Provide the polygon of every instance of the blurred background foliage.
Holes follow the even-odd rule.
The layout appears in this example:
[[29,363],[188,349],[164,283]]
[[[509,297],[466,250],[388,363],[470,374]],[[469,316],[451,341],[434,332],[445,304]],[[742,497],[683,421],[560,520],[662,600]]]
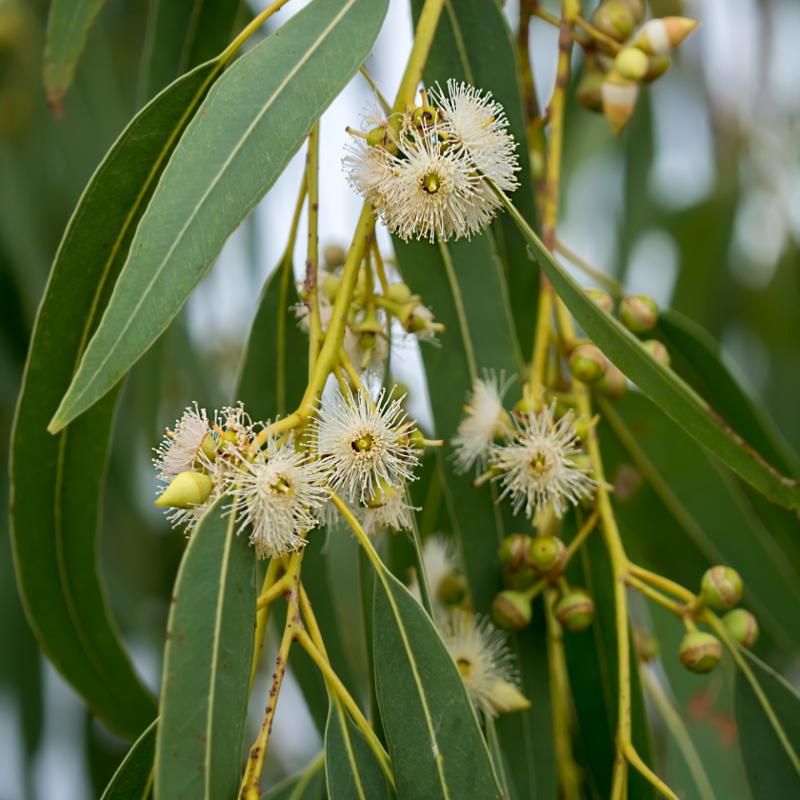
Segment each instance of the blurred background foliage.
[[[754,398],[766,407],[793,448],[800,449],[800,335],[798,250],[800,239],[800,52],[800,6],[791,0],[699,0],[695,4],[653,0],[653,14],[682,13],[701,18],[701,28],[683,48],[670,74],[640,98],[635,118],[620,138],[612,137],[605,121],[574,104],[568,109],[561,239],[582,256],[617,276],[632,292],[645,292],[696,320],[713,334]],[[6,453],[15,402],[37,306],[63,229],[92,171],[141,102],[173,77],[170,59],[155,60],[147,45],[147,0],[109,0],[99,15],[60,117],[49,109],[41,80],[46,0],[0,0],[0,444]],[[236,248],[224,250],[221,266],[237,279],[219,281],[220,264],[170,330],[132,371],[118,413],[104,508],[101,559],[115,618],[145,680],[156,689],[169,595],[183,542],[153,510],[150,450],[164,428],[191,399],[211,408],[229,401],[244,335],[241,307],[250,310],[286,232],[286,214],[268,197],[268,209],[249,220]],[[0,775],[0,798],[98,796],[126,747],[95,723],[40,655],[17,598],[5,510],[0,516],[0,631]],[[389,21],[395,41],[384,49],[380,39],[371,68],[381,81],[395,82],[411,34],[409,9],[404,0],[392,0]],[[300,698],[285,704],[295,710],[282,754],[288,772],[318,746]],[[540,98],[548,98],[552,85],[556,33],[537,21],[532,29],[535,75]],[[760,655],[796,680],[799,670],[790,650],[768,636]],[[690,688],[679,672],[671,676],[674,690],[700,720],[705,712],[702,683]],[[322,216],[327,202],[339,203],[338,158],[323,163]],[[437,491],[421,481],[428,492],[421,524],[426,531],[447,525],[432,501]],[[697,563],[675,563],[673,575],[693,583],[703,568],[700,554]],[[670,548],[671,524],[661,520],[658,541],[641,542],[641,548]],[[345,240],[350,227],[323,222],[323,236]],[[722,716],[710,725],[724,744],[733,718]],[[157,52],[179,48],[181,31],[166,32]],[[771,519],[796,537],[796,521],[775,510]],[[353,551],[336,554],[338,568],[354,572]],[[3,458],[0,503],[5,508],[9,487]],[[229,32],[215,23],[211,36],[226,42]],[[212,42],[188,58],[201,58],[219,47]],[[352,118],[360,109],[351,96],[344,113]],[[339,611],[345,620],[360,616],[345,604]],[[516,18],[516,2],[505,3],[512,26]],[[612,454],[612,465],[625,466],[625,455]],[[263,245],[264,230],[274,234],[275,244]],[[689,466],[673,453],[674,470]],[[237,8],[237,25],[251,12]],[[408,556],[396,541],[399,563]],[[346,633],[359,641],[355,624]]]

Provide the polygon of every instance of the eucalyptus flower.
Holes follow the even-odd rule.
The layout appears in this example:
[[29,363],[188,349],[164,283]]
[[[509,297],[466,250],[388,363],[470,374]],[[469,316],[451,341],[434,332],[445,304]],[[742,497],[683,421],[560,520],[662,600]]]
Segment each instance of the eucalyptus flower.
[[361,517],[363,528],[368,535],[373,536],[387,528],[397,532],[413,530],[413,513],[418,509],[407,502],[405,485],[396,487],[384,487],[380,488],[361,511]]
[[206,460],[203,446],[213,434],[206,410],[198,407],[197,402],[186,408],[172,430],[167,430],[162,442],[154,449],[155,455],[153,464],[161,480],[168,484],[171,478],[182,472],[192,470],[198,460]]

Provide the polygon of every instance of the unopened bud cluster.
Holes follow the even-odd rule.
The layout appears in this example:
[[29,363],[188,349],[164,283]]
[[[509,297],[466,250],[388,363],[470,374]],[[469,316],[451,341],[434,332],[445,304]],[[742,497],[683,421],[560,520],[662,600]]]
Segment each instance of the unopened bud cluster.
[[697,27],[697,20],[674,16],[644,20],[644,10],[640,0],[608,0],[597,7],[591,20],[595,29],[606,38],[596,38],[593,43],[598,51],[588,58],[584,76],[578,88],[578,100],[588,109],[603,113],[615,134],[621,131],[629,120],[634,110],[640,85],[652,83],[669,69],[671,52]]

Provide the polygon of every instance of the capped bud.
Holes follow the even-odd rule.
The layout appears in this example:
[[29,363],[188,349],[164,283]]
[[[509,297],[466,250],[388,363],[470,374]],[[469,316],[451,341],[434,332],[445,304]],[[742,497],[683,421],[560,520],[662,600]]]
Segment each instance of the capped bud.
[[719,640],[709,633],[698,631],[690,631],[685,634],[681,642],[679,652],[680,661],[690,671],[703,674],[712,671],[720,661],[722,654],[722,646]]
[[603,394],[613,399],[617,399],[623,395],[627,389],[627,380],[624,374],[612,364],[608,363],[604,374],[601,380],[596,384],[596,388]]
[[214,484],[210,477],[203,473],[187,471],[176,475],[160,496],[156,499],[155,504],[160,507],[169,507],[187,509],[204,503],[210,497]]
[[522,630],[530,623],[532,615],[532,605],[530,599],[523,593],[511,590],[506,590],[499,593],[494,599],[492,606],[492,617],[497,625],[506,630]]
[[658,642],[653,636],[639,628],[634,628],[633,631],[634,644],[637,656],[641,661],[646,663],[656,658],[659,652],[659,646]]
[[668,350],[662,342],[653,339],[642,342],[643,346],[652,357],[656,361],[664,367],[669,367],[671,362]]
[[498,557],[501,565],[512,570],[517,569],[525,563],[531,541],[531,537],[522,533],[513,533],[503,538],[498,551]]
[[346,259],[346,251],[340,245],[330,244],[323,249],[323,258],[325,263],[328,268],[333,269],[343,265]]
[[642,26],[634,40],[634,45],[649,55],[668,55],[671,50],[679,45],[698,25],[698,21],[684,17],[671,16],[662,18],[651,19]]
[[641,50],[635,47],[625,47],[619,51],[615,58],[614,65],[615,70],[624,78],[635,81],[639,81],[643,79],[649,68],[648,56]]
[[644,8],[642,0],[616,0],[619,2],[630,10],[633,16],[634,22],[637,25],[641,24],[645,15]]
[[325,274],[322,283],[322,290],[326,298],[332,303],[334,302],[341,284],[341,279],[335,274],[329,272]]
[[387,138],[387,128],[380,126],[372,129],[368,132],[366,137],[367,143],[370,147],[376,147],[385,145]]
[[601,379],[605,373],[607,361],[601,350],[591,343],[577,345],[572,351],[569,358],[569,364],[572,375],[578,380],[584,383],[591,384],[595,383]]
[[633,10],[624,2],[611,1],[600,3],[592,16],[592,24],[599,30],[620,43],[626,41],[633,32],[636,22]]
[[638,84],[634,81],[628,80],[612,69],[603,83],[601,92],[603,107],[603,112],[612,129],[613,133],[618,134],[625,126],[633,113],[638,95]]
[[499,678],[493,681],[488,691],[487,699],[494,710],[498,713],[508,713],[516,711],[529,709],[531,705],[530,701],[524,696],[514,684],[501,678]]
[[740,645],[748,649],[752,648],[758,640],[759,634],[759,628],[758,623],[754,615],[745,609],[735,609],[724,615],[723,621],[728,630]]
[[586,290],[587,296],[599,307],[605,312],[610,313],[614,311],[614,301],[610,295],[602,289],[591,288]]
[[578,101],[583,107],[595,112],[601,112],[603,108],[602,101],[602,86],[605,79],[604,73],[598,69],[590,69],[587,67],[583,74],[576,91]]
[[412,300],[413,294],[410,288],[403,282],[389,284],[388,290],[385,295],[386,299],[398,304],[404,304],[408,303]]
[[532,587],[538,578],[538,574],[528,564],[524,564],[511,571],[507,566],[503,571],[505,584],[511,589],[522,592]]
[[701,584],[701,597],[704,603],[715,610],[724,610],[732,608],[738,604],[742,598],[743,586],[742,579],[736,570],[726,566],[719,565],[708,569],[703,576]]
[[663,75],[669,69],[671,62],[670,56],[665,55],[653,55],[648,58],[648,71],[642,79],[642,83],[651,83]]
[[555,606],[555,615],[562,626],[567,630],[573,632],[579,632],[585,630],[592,623],[595,611],[593,601],[589,594],[581,589],[570,589],[561,598]]
[[635,295],[624,298],[620,305],[619,313],[622,324],[631,331],[635,333],[642,333],[651,330],[657,323],[659,314],[657,305],[653,299],[645,295]]
[[537,536],[530,541],[527,554],[528,562],[534,570],[541,574],[547,574],[555,572],[561,568],[564,562],[566,551],[565,545],[560,538],[553,536]]
[[467,586],[464,576],[457,572],[450,572],[441,579],[436,588],[436,598],[443,604],[449,606],[458,605],[466,599],[467,595]]
[[212,463],[216,458],[218,447],[218,443],[213,434],[207,433],[202,442],[201,449],[203,453]]

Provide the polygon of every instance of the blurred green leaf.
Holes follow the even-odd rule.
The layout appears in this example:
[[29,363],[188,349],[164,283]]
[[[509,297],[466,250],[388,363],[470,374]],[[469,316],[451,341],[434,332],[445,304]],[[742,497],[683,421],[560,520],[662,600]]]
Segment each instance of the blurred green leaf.
[[[797,748],[800,738],[800,696],[780,675],[750,653],[743,653],[764,695],[774,719],[770,720],[762,702],[757,696],[752,685],[740,671],[736,674],[736,717],[747,774],[755,800],[776,800],[800,795],[800,759]],[[783,741],[779,738],[775,725],[782,731]]]
[[321,800],[324,794],[323,756],[321,752],[302,772],[283,781],[264,795],[264,800]]
[[71,375],[108,300],[113,282],[124,260],[135,227],[177,137],[215,74],[215,63],[197,69],[170,87],[137,115],[110,150],[86,188],[62,240],[37,317],[17,409],[12,446],[13,524],[12,533],[19,586],[30,622],[46,654],[107,725],[131,738],[139,734],[155,715],[155,705],[136,678],[109,616],[96,565],[96,546],[98,509],[116,396],[115,392],[69,430],[52,437],[46,430],[48,420],[71,379]]
[[53,0],[48,17],[44,57],[44,81],[49,101],[54,108],[58,108],[62,98],[72,82],[77,64],[84,47],[88,33],[105,0]]
[[383,568],[377,577],[374,599],[373,638],[376,691],[399,796],[407,800],[433,800],[437,798],[500,798],[501,794],[478,722],[457,668],[426,613],[408,591],[387,569]]
[[637,339],[615,319],[597,306],[570,275],[551,255],[510,202],[506,201],[509,212],[519,225],[551,283],[579,324],[615,365],[620,369],[651,399],[699,442],[717,456],[731,469],[775,502],[790,508],[800,507],[800,489],[797,482],[781,475],[729,428],[725,422],[713,415],[705,402],[673,372],[656,362]]
[[338,702],[332,700],[329,707],[327,723],[325,731],[325,768],[329,800],[378,800],[392,796],[386,779],[375,757],[363,736]]
[[215,57],[231,40],[241,0],[172,0],[150,0],[146,36],[142,59],[139,96],[147,100],[163,87],[194,67]]
[[234,63],[209,92],[202,111],[192,120],[169,162],[141,222],[109,304],[65,396],[52,421],[51,430],[58,431],[110,391],[120,379],[165,330],[217,256],[224,242],[276,180],[315,122],[363,62],[377,36],[386,10],[386,0],[315,0],[281,28]]
[[207,511],[190,540],[177,574],[167,630],[155,757],[155,795],[162,800],[235,797],[241,776],[243,731],[245,726],[256,617],[256,558],[245,536],[237,536],[235,514],[224,510],[230,498],[222,497]]
[[145,800],[151,795],[156,735],[157,720],[154,720],[150,726],[145,730],[132,746],[118,767],[102,795],[101,800]]

